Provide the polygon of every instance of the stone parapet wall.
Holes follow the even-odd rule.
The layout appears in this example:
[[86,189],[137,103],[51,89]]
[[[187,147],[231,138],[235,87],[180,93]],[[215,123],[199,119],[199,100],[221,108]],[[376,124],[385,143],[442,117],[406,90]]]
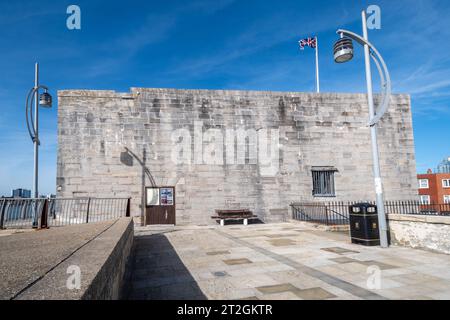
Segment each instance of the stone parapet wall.
[[391,242],[394,244],[416,248],[429,250],[442,253],[450,254],[450,216],[437,216],[415,215],[407,215],[392,214],[388,215],[391,238]]
[[[34,284],[17,296],[16,300],[114,300],[126,297],[128,288],[127,277],[129,276],[134,236],[134,225],[131,218],[123,218],[111,223],[110,227],[101,232],[94,238],[75,251],[53,268]],[[68,288],[66,283],[77,284],[74,278],[76,274],[74,266],[80,270],[80,288]],[[84,224],[77,227],[82,233]]]

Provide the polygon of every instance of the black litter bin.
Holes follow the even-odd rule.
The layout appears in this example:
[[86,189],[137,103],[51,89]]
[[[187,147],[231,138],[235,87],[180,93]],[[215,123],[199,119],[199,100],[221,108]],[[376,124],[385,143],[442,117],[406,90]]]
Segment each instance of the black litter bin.
[[352,243],[359,244],[367,246],[376,246],[380,245],[379,225],[378,223],[377,206],[367,203],[357,203],[359,204],[349,205],[350,229],[351,239]]

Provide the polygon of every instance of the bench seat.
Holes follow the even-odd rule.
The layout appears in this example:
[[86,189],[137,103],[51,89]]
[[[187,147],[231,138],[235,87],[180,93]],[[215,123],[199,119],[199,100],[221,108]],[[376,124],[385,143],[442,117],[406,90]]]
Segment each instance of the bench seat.
[[216,211],[216,215],[212,216],[211,218],[216,220],[220,220],[220,224],[223,226],[227,220],[243,220],[243,224],[247,226],[249,218],[250,219],[257,219],[258,217],[259,216],[253,214],[250,210],[246,209],[242,209],[238,210],[214,210]]

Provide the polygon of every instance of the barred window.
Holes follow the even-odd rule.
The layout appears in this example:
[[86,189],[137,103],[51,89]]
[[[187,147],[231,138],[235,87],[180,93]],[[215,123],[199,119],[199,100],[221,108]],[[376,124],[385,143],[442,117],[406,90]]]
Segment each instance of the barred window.
[[313,191],[313,196],[318,197],[336,197],[335,190],[335,186],[334,175],[337,170],[332,167],[312,167]]

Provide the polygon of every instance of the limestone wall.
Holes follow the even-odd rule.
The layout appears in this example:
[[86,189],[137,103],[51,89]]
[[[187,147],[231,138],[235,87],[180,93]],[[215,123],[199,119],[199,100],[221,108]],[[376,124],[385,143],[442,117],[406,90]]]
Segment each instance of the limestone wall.
[[389,214],[389,225],[392,243],[395,244],[414,248],[425,249],[441,253],[450,254],[450,217],[446,216],[431,216],[409,215],[403,215]]
[[[216,208],[249,208],[266,221],[279,221],[287,216],[289,202],[303,200],[327,201],[342,200],[374,200],[370,139],[366,94],[308,93],[156,89],[133,88],[126,94],[108,91],[65,90],[58,93],[58,171],[57,176],[58,196],[132,197],[132,211],[136,216],[141,213],[144,186],[176,186],[177,224],[201,224],[212,223],[210,217]],[[392,95],[390,109],[379,128],[379,142],[386,200],[415,199],[417,194],[414,146],[409,95]],[[333,166],[339,171],[335,174],[336,198],[312,198],[312,166]],[[231,129],[249,134],[244,140],[227,138]],[[268,152],[270,163],[262,161],[261,150]],[[267,144],[261,142],[263,137],[267,137]],[[222,143],[223,151],[217,148]]]

